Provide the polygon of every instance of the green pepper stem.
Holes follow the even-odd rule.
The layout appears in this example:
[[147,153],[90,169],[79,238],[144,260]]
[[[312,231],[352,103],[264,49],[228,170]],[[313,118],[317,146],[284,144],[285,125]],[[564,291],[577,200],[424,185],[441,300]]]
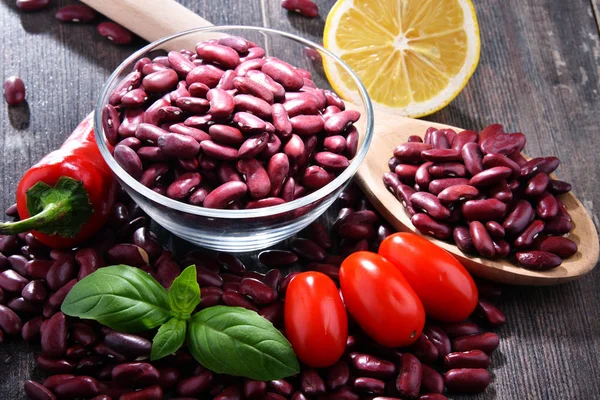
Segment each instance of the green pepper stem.
[[12,222],[0,222],[0,234],[11,235],[36,230],[44,229],[50,227],[67,213],[71,207],[64,202],[62,203],[56,203],[50,204],[43,209],[43,211],[29,218],[23,220]]
[[74,238],[93,214],[93,209],[82,182],[68,177],[61,177],[56,185],[52,187],[42,182],[38,182],[26,191],[27,210],[31,217],[20,221],[0,223],[0,234],[15,234],[34,230],[51,235],[56,235],[66,238]]

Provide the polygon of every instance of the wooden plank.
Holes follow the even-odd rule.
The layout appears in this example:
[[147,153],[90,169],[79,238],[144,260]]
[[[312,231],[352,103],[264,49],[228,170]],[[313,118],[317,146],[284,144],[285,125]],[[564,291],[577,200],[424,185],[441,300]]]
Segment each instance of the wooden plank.
[[[511,0],[503,1],[484,0],[475,2],[481,30],[482,54],[478,70],[466,88],[448,107],[429,117],[431,121],[478,130],[491,123],[502,122],[508,131],[521,131],[527,135],[528,143],[525,152],[533,156],[556,155],[564,161],[558,173],[560,177],[573,183],[576,194],[595,218],[596,227],[600,226],[598,215],[600,190],[594,177],[598,175],[598,150],[600,143],[598,110],[600,105],[599,88],[599,69],[600,45],[596,20],[590,3],[553,0]],[[508,316],[508,325],[500,330],[501,342],[498,353],[492,357],[493,385],[482,395],[456,398],[473,399],[541,399],[594,397],[599,389],[596,377],[599,373],[597,350],[600,346],[596,324],[600,314],[595,304],[599,299],[600,273],[597,268],[592,274],[579,281],[553,288],[509,288],[501,307]],[[312,20],[282,10],[276,2],[267,2],[268,27],[296,33],[319,43],[327,12],[334,1],[321,1],[319,18]],[[600,2],[593,0],[596,11]]]

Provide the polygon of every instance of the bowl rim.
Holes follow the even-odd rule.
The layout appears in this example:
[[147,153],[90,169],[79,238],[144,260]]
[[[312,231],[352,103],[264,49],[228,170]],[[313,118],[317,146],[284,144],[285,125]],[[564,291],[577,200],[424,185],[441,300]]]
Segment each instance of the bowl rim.
[[[374,122],[373,105],[366,89],[358,76],[344,61],[321,45],[293,34],[269,28],[254,26],[230,25],[216,25],[208,27],[196,28],[180,32],[160,39],[150,43],[127,57],[111,74],[104,84],[98,97],[95,108],[94,123],[95,138],[100,151],[105,161],[118,178],[139,194],[152,201],[168,208],[194,215],[215,218],[242,219],[267,217],[290,212],[321,200],[339,188],[354,175],[364,160],[368,151],[373,138]],[[109,90],[112,85],[126,69],[131,67],[133,63],[157,47],[174,39],[187,35],[200,32],[220,31],[218,30],[232,30],[265,32],[290,39],[317,50],[338,62],[354,81],[358,88],[358,92],[363,103],[366,113],[365,137],[360,148],[348,167],[331,182],[319,189],[305,196],[279,205],[252,209],[235,210],[207,208],[178,201],[157,193],[142,184],[131,176],[117,163],[107,145],[103,131],[102,114],[104,106],[108,104]]]

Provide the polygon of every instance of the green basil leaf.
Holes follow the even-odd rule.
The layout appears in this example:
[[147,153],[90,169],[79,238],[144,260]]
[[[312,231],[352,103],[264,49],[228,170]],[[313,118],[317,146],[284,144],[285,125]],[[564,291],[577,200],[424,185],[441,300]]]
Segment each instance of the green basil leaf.
[[186,316],[189,316],[200,302],[200,288],[196,278],[196,269],[195,265],[191,265],[184,270],[173,282],[168,293],[168,298],[171,311],[174,316],[182,319]]
[[290,344],[287,340],[270,322],[253,311],[238,307],[220,306],[213,306],[205,309],[195,314],[189,322],[187,346],[195,359],[205,367],[215,372],[245,377],[256,380],[268,381],[280,379],[297,374],[299,370],[299,364]]
[[140,269],[124,265],[116,265],[99,269],[78,282],[67,295],[60,309],[67,315],[87,319],[92,319],[115,330],[126,332],[135,332],[155,328],[167,321],[171,316],[169,310],[168,298],[166,289],[147,273]]
[[175,318],[173,318],[160,327],[152,342],[151,355],[151,360],[155,360],[160,359],[175,352],[183,345],[185,340],[187,322]]

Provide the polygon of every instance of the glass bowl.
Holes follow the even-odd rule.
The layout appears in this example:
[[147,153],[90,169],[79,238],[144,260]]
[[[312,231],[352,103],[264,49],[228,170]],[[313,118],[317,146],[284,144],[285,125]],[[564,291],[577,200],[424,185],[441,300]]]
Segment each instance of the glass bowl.
[[[94,123],[96,139],[102,155],[124,189],[143,210],[155,221],[178,237],[205,248],[230,252],[246,252],[268,247],[286,239],[303,229],[322,214],[336,199],[346,185],[350,182],[367,153],[373,134],[373,114],[371,102],[365,88],[356,75],[342,60],[318,44],[288,33],[260,27],[230,26],[216,26],[185,31],[153,42],[133,54],[118,66],[103,87],[96,106]],[[115,160],[107,143],[101,120],[102,109],[108,103],[109,95],[124,76],[128,74],[140,58],[164,55],[171,50],[194,49],[197,42],[222,37],[227,35],[244,37],[256,43],[266,50],[266,56],[275,56],[295,66],[308,70],[319,88],[332,90],[323,70],[321,58],[327,61],[328,65],[335,66],[339,72],[350,77],[354,85],[352,102],[355,109],[362,113],[356,126],[360,136],[357,154],[346,169],[331,182],[322,188],[296,200],[279,205],[263,208],[243,210],[213,209],[187,204],[159,194],[146,187],[128,174]]]

